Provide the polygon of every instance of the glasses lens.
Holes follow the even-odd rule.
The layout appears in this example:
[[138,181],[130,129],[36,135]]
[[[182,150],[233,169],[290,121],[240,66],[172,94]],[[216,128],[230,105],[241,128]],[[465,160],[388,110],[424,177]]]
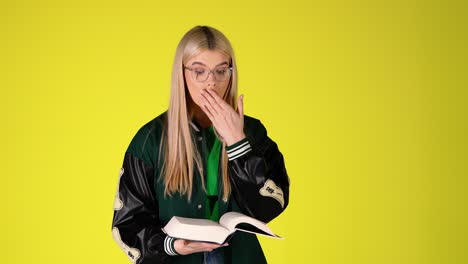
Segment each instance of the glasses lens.
[[215,76],[218,81],[223,81],[229,78],[230,72],[229,68],[227,67],[219,67],[214,70],[214,72]]
[[195,67],[193,68],[192,69],[192,75],[195,80],[201,82],[207,79],[209,72],[209,70],[203,67]]

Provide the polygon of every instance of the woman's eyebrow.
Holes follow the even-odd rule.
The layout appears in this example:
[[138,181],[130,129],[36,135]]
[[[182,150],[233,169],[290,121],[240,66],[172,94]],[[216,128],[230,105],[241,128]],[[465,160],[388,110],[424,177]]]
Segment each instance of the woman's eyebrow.
[[216,67],[219,66],[223,65],[227,65],[228,63],[229,62],[225,61],[221,63],[220,62],[217,66],[216,64]]
[[[192,65],[199,64],[204,66],[208,66],[207,65],[203,63],[198,61],[195,61],[190,65],[194,66]],[[216,67],[222,65],[228,65],[228,63],[229,62],[226,61],[222,62],[215,66]]]

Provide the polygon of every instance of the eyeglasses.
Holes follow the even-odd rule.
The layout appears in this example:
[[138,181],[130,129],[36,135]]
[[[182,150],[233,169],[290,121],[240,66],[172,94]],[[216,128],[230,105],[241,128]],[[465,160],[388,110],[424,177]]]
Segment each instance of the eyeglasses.
[[208,68],[203,66],[189,67],[185,67],[184,65],[184,69],[190,70],[191,72],[192,79],[197,82],[204,82],[208,79],[210,72],[214,77],[216,81],[224,81],[228,79],[231,75],[232,71],[232,67],[222,66],[216,67],[215,69],[211,70]]

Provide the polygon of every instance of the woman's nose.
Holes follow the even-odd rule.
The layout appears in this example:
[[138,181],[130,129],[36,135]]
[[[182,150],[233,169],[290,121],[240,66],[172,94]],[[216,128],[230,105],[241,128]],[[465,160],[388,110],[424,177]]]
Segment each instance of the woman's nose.
[[210,73],[207,80],[206,80],[208,87],[215,87],[216,85],[216,81],[214,75],[215,74]]

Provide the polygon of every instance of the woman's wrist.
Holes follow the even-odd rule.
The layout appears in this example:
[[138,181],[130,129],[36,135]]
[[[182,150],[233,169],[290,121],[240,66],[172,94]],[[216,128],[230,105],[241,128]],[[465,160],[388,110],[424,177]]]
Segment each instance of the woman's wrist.
[[183,249],[185,245],[185,240],[180,239],[176,239],[174,242],[174,249],[178,255],[179,254],[184,255]]
[[245,137],[231,145],[227,145],[226,148],[228,159],[230,161],[234,160],[246,154],[252,150],[252,148],[247,137]]
[[244,139],[245,137],[246,139],[246,135],[243,133],[240,134],[236,136],[234,136],[230,138],[225,138],[226,145],[229,146],[230,146]]

